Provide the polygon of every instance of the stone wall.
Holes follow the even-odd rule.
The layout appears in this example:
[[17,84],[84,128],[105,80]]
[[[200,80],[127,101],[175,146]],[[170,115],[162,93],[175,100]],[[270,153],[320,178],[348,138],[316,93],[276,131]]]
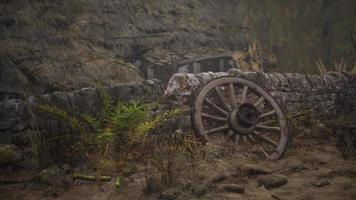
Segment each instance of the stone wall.
[[173,62],[169,64],[163,65],[155,65],[151,64],[140,67],[141,72],[144,74],[145,78],[150,79],[160,79],[163,83],[167,84],[173,74],[178,73],[191,73],[210,72],[208,71],[215,72],[219,72],[226,71],[235,66],[231,53],[222,53],[224,54],[207,55],[197,58],[193,59],[189,59]]
[[176,74],[171,78],[164,93],[169,96],[180,96],[184,104],[188,104],[192,99],[193,94],[202,86],[210,80],[217,77],[230,75],[246,79],[255,83],[263,88],[274,96],[276,100],[285,112],[295,111],[297,109],[307,109],[317,114],[327,117],[332,117],[341,112],[352,112],[356,111],[356,76],[348,73],[335,73],[337,72],[328,73],[322,76],[301,74],[297,73],[270,73],[242,72],[233,68],[227,72],[190,74],[180,73]]
[[[95,88],[84,88],[70,92],[56,92],[39,96],[31,96],[26,99],[9,99],[0,102],[0,143],[29,143],[21,140],[27,140],[30,132],[35,128],[31,122],[35,120],[40,130],[46,129],[45,124],[46,118],[33,116],[34,105],[46,104],[57,107],[72,113],[86,113],[94,116],[101,112],[103,101],[99,93],[99,90]],[[161,95],[161,86],[155,81],[149,80],[142,83],[134,83],[120,84],[109,87],[103,87],[113,99],[114,102],[126,102],[135,100],[139,100],[147,102],[152,102],[157,100]],[[27,144],[18,144],[22,146]],[[19,137],[21,141],[19,142]]]
[[[335,117],[335,114],[348,112],[349,113],[356,112],[356,76],[346,73],[328,73],[322,76],[291,73],[263,73],[247,72],[243,73],[237,70],[231,70],[228,72],[213,72],[193,74],[185,73],[179,73],[172,76],[164,93],[167,97],[174,96],[179,98],[181,103],[188,105],[194,93],[198,91],[200,87],[210,80],[217,77],[231,75],[249,80],[257,84],[272,94],[285,112],[292,111],[298,109],[311,109],[315,113],[327,117]],[[87,113],[93,115],[97,115],[101,112],[102,102],[98,89],[92,88],[85,88],[69,92],[56,92],[40,96],[31,96],[26,99],[12,99],[0,101],[0,143],[14,143],[20,145],[24,145],[28,144],[28,137],[34,128],[31,122],[34,118],[30,108],[40,104],[48,104],[75,113]],[[152,80],[141,83],[122,84],[104,88],[113,98],[115,102],[125,102],[135,100],[141,100],[149,102],[157,101],[163,93],[160,84]],[[35,119],[41,130],[46,130],[49,119],[38,116]]]

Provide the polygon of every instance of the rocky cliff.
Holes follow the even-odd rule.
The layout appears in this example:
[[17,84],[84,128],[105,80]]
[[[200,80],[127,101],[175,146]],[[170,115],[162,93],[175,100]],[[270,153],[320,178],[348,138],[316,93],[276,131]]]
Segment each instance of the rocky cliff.
[[105,85],[134,81],[139,82],[143,80],[136,66],[144,65],[153,60],[163,62],[181,58],[187,55],[198,55],[207,52],[218,52],[244,48],[245,41],[242,34],[245,28],[241,26],[241,20],[235,16],[237,3],[233,1],[200,1],[196,0],[168,1],[159,0],[151,1],[142,0],[124,1],[104,0],[100,1],[92,0],[85,1],[81,0],[72,1],[68,0],[15,0],[13,1],[0,1],[0,49],[1,88],[10,90],[15,88],[33,94],[41,94],[58,90],[71,90],[94,85],[99,82]]

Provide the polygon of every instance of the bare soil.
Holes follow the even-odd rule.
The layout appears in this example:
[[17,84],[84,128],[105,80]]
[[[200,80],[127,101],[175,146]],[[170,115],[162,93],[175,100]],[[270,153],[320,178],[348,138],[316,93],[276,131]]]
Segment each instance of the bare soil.
[[[39,199],[48,200],[52,199],[61,200],[77,200],[81,199],[92,200],[137,199],[241,199],[255,200],[260,199],[317,200],[321,199],[334,200],[356,200],[356,159],[344,159],[337,146],[335,137],[330,133],[316,137],[309,134],[300,133],[298,137],[294,138],[293,143],[280,161],[268,161],[248,153],[243,149],[232,148],[231,144],[219,145],[211,145],[204,150],[204,156],[196,156],[195,160],[190,163],[189,168],[181,169],[176,184],[158,193],[148,194],[143,192],[146,186],[147,169],[138,166],[133,173],[122,179],[121,187],[115,188],[115,178],[110,182],[98,184],[94,182],[82,181],[76,181],[67,189],[59,188],[53,196],[51,187],[32,187],[29,183],[0,185],[0,199],[35,200]],[[225,180],[212,184],[203,194],[197,195],[194,191],[210,178],[217,174],[226,172],[239,166],[252,166],[272,172],[272,174],[281,174],[287,177],[288,183],[282,186],[269,190],[262,186],[257,186],[257,176],[232,175]],[[228,183],[241,185],[246,191],[241,194],[222,190],[220,185]],[[188,166],[187,163],[180,163],[184,166]]]

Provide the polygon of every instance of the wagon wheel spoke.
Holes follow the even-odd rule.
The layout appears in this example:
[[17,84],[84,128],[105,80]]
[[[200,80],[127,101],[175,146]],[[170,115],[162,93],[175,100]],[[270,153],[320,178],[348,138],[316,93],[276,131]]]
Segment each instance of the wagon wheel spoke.
[[235,84],[231,83],[229,85],[229,95],[231,108],[233,109],[235,108],[237,103],[236,100],[234,85]]
[[256,140],[251,133],[250,135],[249,133],[248,137],[251,141],[256,142]]
[[252,144],[248,141],[247,136],[242,136],[242,138],[243,142],[249,145],[250,145]]
[[222,117],[217,116],[205,113],[202,113],[202,117],[207,118],[214,121],[227,122],[227,119]]
[[265,141],[266,142],[267,142],[275,146],[278,146],[278,143],[272,139],[267,136],[265,135],[267,134],[261,134],[260,132],[256,131],[254,131],[253,134],[257,137]]
[[268,159],[270,156],[267,152],[262,146],[258,146],[258,148]]
[[259,119],[263,119],[263,118],[271,116],[275,114],[277,112],[274,110],[271,111],[266,113],[261,114],[259,117]]
[[231,106],[227,104],[227,102],[225,100],[221,90],[220,87],[215,87],[214,89],[218,96],[220,100],[220,101],[226,110],[229,111],[231,110]]
[[234,138],[234,141],[237,145],[239,143],[240,139],[240,135],[236,134]]
[[274,120],[266,120],[268,121],[264,121],[260,123],[260,125],[264,125],[264,126],[276,124],[275,123],[278,121]]
[[260,125],[256,125],[256,128],[259,129],[267,130],[274,131],[279,131],[282,129],[279,127],[275,127],[263,125],[258,124]]
[[215,128],[210,129],[206,131],[207,136],[208,135],[214,133],[220,132],[226,130],[230,129],[229,128],[229,126],[228,125],[225,125]]
[[210,105],[212,108],[226,116],[228,115],[228,113],[220,107],[207,98],[204,99],[206,103]]
[[248,86],[244,86],[243,89],[241,98],[240,102],[241,104],[245,102],[246,100],[246,98],[248,90]]
[[254,103],[254,107],[255,105],[256,107],[262,103],[265,99],[265,97],[264,96],[260,96],[258,100]]
[[235,135],[233,131],[231,130],[229,130],[227,136],[226,141],[224,142],[228,142],[232,139],[233,139],[234,134]]

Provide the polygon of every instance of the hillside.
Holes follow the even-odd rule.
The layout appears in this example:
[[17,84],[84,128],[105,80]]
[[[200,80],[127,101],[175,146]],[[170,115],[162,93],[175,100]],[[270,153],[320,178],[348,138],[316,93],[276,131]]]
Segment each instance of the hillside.
[[[242,49],[245,41],[242,35],[241,20],[236,17],[234,1],[219,2],[213,1],[136,1],[91,0],[87,1],[81,0],[74,1],[68,0],[43,1],[37,0],[17,0],[13,1],[1,1],[0,6],[0,25],[1,29],[0,42],[2,47],[0,53],[0,64],[2,71],[11,71],[7,74],[14,77],[3,77],[3,81],[14,85],[23,87],[32,92],[39,94],[59,90],[65,90],[95,85],[97,81],[105,85],[123,82],[136,81],[142,81],[140,73],[132,64],[142,59],[143,54],[149,51],[158,52],[174,52],[189,54],[196,51],[201,53],[237,49]],[[223,10],[225,15],[220,15]]]

